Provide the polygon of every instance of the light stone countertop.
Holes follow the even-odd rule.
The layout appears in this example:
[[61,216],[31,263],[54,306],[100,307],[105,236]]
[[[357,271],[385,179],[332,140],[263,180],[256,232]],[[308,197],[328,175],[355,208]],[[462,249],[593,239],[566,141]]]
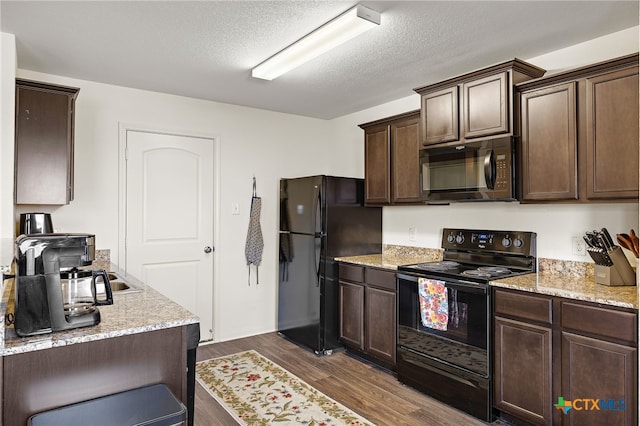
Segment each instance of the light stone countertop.
[[[120,294],[113,292],[114,305],[99,306],[101,320],[98,325],[51,333],[37,336],[23,337],[18,337],[12,326],[6,327],[4,320],[0,326],[0,356],[15,354],[75,344],[181,326],[200,322],[198,317],[153,289],[129,275],[122,273],[113,263],[109,270],[117,273],[136,286],[140,291]],[[6,313],[13,311],[13,279],[6,280],[0,301],[0,313],[4,319]]]
[[578,277],[540,272],[536,274],[528,274],[490,282],[492,286],[573,299],[626,308],[638,309],[638,291],[637,286],[608,286],[595,283],[594,277]]
[[[638,286],[608,286],[595,283],[592,264],[587,262],[578,262],[549,259],[539,259],[539,272],[490,282],[492,286],[591,302],[627,308],[638,309]],[[442,260],[442,250],[402,246],[384,245],[382,253],[367,255],[336,258],[336,261],[351,263],[366,266],[395,270],[400,265]]]

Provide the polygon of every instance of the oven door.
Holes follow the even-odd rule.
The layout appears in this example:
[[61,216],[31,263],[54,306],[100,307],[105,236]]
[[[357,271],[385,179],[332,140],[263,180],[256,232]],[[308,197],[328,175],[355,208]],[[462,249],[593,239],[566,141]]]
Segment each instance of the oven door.
[[[465,370],[481,377],[488,378],[490,373],[489,356],[490,340],[490,294],[488,285],[474,283],[453,279],[440,280],[436,278],[430,281],[443,284],[446,290],[435,297],[446,297],[446,305],[439,324],[425,323],[425,316],[431,308],[419,291],[419,278],[429,279],[429,277],[421,277],[405,274],[397,274],[397,284],[398,348],[404,349],[452,367]],[[440,303],[439,308],[443,308],[444,303]]]

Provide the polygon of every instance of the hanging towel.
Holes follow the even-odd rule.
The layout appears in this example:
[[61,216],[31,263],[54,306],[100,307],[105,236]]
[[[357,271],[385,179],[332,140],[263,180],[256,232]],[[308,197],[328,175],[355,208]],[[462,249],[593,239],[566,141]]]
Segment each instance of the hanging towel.
[[258,267],[261,261],[264,244],[260,223],[261,198],[256,196],[256,181],[254,176],[253,183],[253,194],[251,204],[250,219],[246,242],[245,253],[249,270],[249,286],[250,284],[250,272],[252,263],[256,268],[256,284],[259,284]]
[[418,283],[420,310],[422,326],[430,328],[445,331],[447,330],[448,316],[448,302],[447,289],[443,281],[426,279],[427,278],[419,278]]

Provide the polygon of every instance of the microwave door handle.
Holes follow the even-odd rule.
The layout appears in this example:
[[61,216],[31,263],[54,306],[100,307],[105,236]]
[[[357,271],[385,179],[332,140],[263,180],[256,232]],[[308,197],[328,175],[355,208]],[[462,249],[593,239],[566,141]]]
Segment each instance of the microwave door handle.
[[484,161],[484,169],[485,179],[487,184],[487,188],[493,190],[495,185],[496,165],[493,150],[490,150],[486,155]]

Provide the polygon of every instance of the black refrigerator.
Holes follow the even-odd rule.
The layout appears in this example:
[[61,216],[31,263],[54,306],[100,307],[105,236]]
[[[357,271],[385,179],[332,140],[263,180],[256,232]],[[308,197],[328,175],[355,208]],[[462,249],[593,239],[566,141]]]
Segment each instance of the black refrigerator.
[[364,207],[364,181],[360,179],[319,175],[292,179],[281,179],[280,186],[279,271],[278,306],[278,332],[284,337],[321,355],[329,354],[335,349],[344,347],[339,339],[339,304],[338,266],[335,257],[382,253],[382,207]]

